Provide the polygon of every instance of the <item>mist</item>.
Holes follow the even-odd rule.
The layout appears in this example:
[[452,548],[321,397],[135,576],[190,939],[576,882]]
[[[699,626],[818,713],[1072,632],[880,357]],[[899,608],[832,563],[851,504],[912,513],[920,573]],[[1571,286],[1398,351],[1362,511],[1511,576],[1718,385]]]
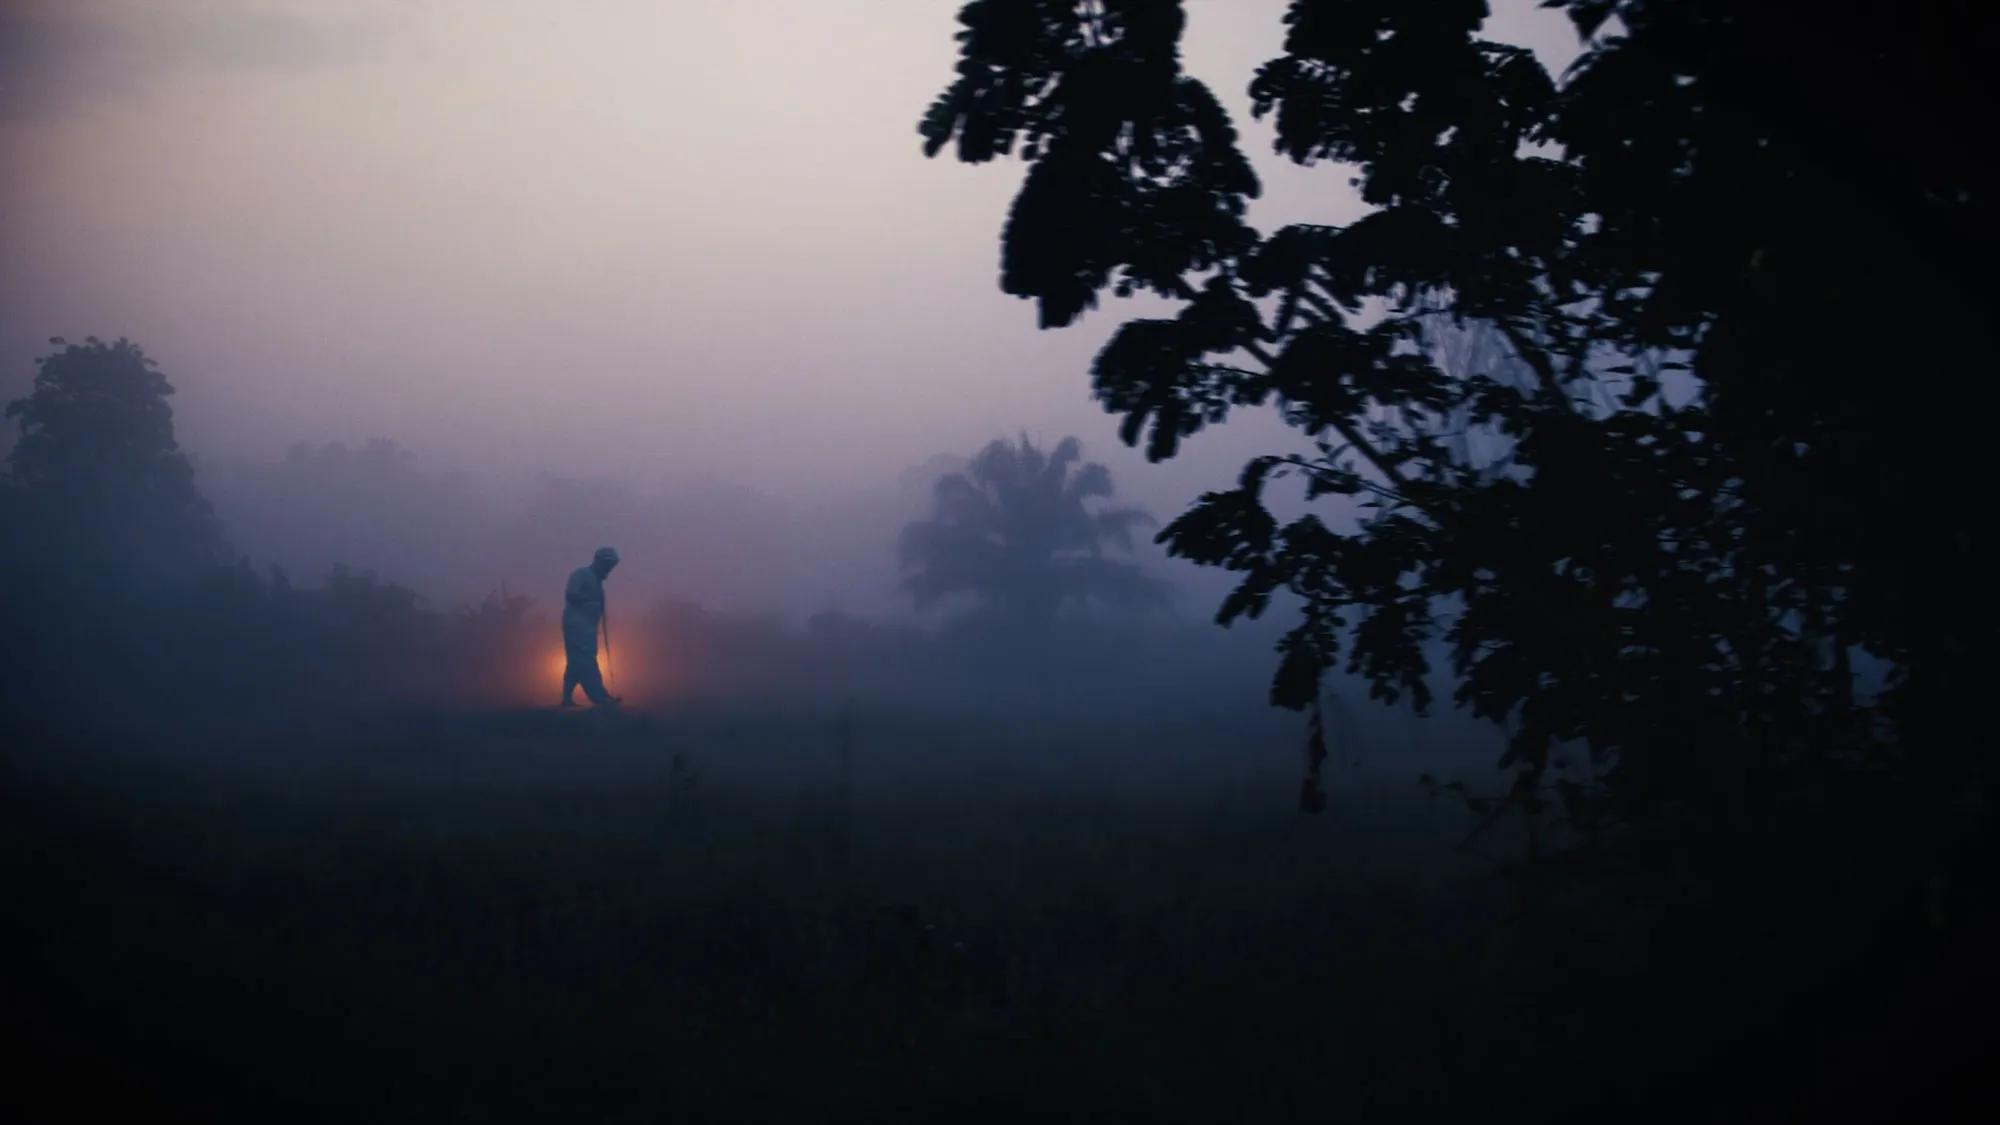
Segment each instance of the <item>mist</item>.
[[[233,549],[255,570],[310,587],[339,566],[407,589],[440,614],[470,608],[502,588],[553,614],[564,577],[603,544],[628,559],[611,591],[627,615],[677,601],[799,628],[819,612],[913,624],[895,553],[896,536],[931,500],[919,467],[1024,434],[1046,446],[1072,434],[1114,474],[1119,498],[1167,521],[1257,452],[1307,447],[1271,413],[1247,413],[1157,465],[1122,444],[1083,377],[1120,311],[1072,333],[1038,332],[1030,305],[994,296],[995,238],[1013,182],[921,160],[909,123],[949,72],[954,5],[911,1],[852,6],[778,3],[354,4],[216,3],[172,8],[110,1],[9,6],[4,168],[0,168],[0,394],[21,396],[51,334],[125,336],[142,344],[174,384],[174,429]],[[1232,579],[1170,558],[1142,535],[1133,559],[1176,588],[1171,612],[1193,661],[1243,667],[1223,696],[1256,708],[1274,628],[1204,629]],[[1187,66],[1244,111],[1250,73],[1281,46],[1281,3],[1191,5]],[[1327,213],[1326,182],[1282,161],[1260,158],[1260,223]],[[1564,20],[1523,3],[1502,8],[1492,30],[1565,60],[1577,49]]]
[[[14,889],[0,1017],[12,1054],[75,1106],[259,1119],[1126,1120],[1796,1119],[1847,1102],[1853,1058],[1898,1058],[1897,1090],[1968,1089],[1965,1045],[1910,1030],[1947,990],[1909,965],[1986,966],[1972,854],[1948,828],[1988,807],[1965,752],[1904,753],[1909,715],[1968,693],[1903,627],[1893,488],[1825,449],[1894,451],[1901,417],[1840,379],[1955,364],[1869,336],[1845,353],[1819,334],[1878,331],[1844,296],[1907,264],[1901,234],[1873,244],[1796,105],[1755,136],[1754,22],[1678,6],[1498,3],[1463,52],[1478,6],[1184,0],[1177,64],[1220,102],[1224,127],[1181,85],[1082,160],[1059,165],[1035,213],[1022,152],[986,162],[968,132],[1106,93],[1075,75],[1153,58],[1146,5],[997,0],[0,0],[0,764],[0,863]],[[1055,35],[1059,91],[972,90],[944,138],[917,122],[958,77],[1030,74]],[[1727,396],[1795,362],[1821,379],[1755,422]],[[1156,350],[1113,371],[1105,345],[1135,318],[1161,318]],[[1605,281],[1694,262],[1678,305]],[[1844,287],[1811,216],[1836,213],[1858,246]],[[1158,237],[1180,287],[1120,296]],[[1684,225],[1671,237],[1595,237],[1650,206]],[[1111,268],[1069,245],[1140,214]],[[1926,188],[1924,224],[1975,197],[1947,176]],[[1062,288],[1097,269],[1085,313],[1056,330]],[[1755,222],[1687,217],[1763,189]],[[1677,318],[1752,329],[1708,351]],[[1566,305],[1546,283],[1574,264],[1595,295]],[[1146,455],[1177,409],[1178,449]]]
[[[949,75],[953,4],[902,0],[851,6],[761,2],[601,0],[554,9],[528,2],[323,5],[233,2],[170,7],[101,1],[9,5],[6,145],[0,159],[0,393],[17,398],[51,334],[141,341],[175,379],[181,442],[204,464],[281,459],[294,443],[396,441],[437,468],[479,478],[614,478],[648,494],[710,477],[806,507],[892,488],[903,468],[1024,430],[1049,442],[1074,433],[1117,473],[1122,493],[1168,517],[1255,452],[1296,444],[1277,418],[1249,414],[1158,466],[1123,448],[1084,375],[1122,308],[1073,333],[1038,333],[1031,305],[995,295],[996,240],[1016,179],[923,161],[910,123]],[[1247,114],[1243,91],[1256,65],[1280,48],[1279,0],[1191,5],[1187,66]],[[1328,213],[1326,179],[1264,156],[1258,223]],[[1563,18],[1524,3],[1502,7],[1495,33],[1574,54]]]

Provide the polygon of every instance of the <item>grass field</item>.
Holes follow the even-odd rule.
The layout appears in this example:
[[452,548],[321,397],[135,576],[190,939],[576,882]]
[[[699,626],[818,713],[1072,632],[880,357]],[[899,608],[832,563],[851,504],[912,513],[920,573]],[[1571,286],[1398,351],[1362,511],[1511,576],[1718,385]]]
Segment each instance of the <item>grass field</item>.
[[1307,820],[1294,813],[1296,722],[1265,714],[982,714],[736,705],[649,714],[450,714],[70,746],[49,738],[7,753],[5,832],[14,950],[8,1008],[67,1119],[142,1097],[169,1119],[679,1120],[1407,1120],[1498,1104],[1564,1040],[1526,1011],[1535,989],[1500,957],[1505,895],[1486,865],[1453,849],[1467,814],[1427,799],[1397,766],[1337,771],[1327,813]]

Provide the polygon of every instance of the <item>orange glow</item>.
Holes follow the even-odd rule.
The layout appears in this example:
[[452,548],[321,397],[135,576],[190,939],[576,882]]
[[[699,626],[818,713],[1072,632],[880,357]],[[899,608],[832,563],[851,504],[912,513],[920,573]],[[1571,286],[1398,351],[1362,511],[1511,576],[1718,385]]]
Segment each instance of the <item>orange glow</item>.
[[[658,702],[681,694],[686,685],[671,654],[633,644],[650,638],[620,638],[615,652],[607,655],[600,636],[597,658],[607,689],[628,704],[649,701]],[[538,685],[545,685],[548,698],[559,699],[568,658],[560,646],[548,651],[536,678]],[[581,703],[581,688],[575,693]]]

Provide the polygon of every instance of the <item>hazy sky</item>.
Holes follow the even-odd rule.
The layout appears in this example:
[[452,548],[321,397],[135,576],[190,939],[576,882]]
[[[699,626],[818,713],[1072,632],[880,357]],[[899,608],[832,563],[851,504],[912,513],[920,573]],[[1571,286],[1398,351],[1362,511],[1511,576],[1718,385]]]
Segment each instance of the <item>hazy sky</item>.
[[[290,442],[392,438],[437,463],[670,480],[713,471],[792,498],[892,484],[902,467],[1021,428],[1051,438],[1074,432],[1119,472],[1122,490],[1165,509],[1232,477],[1244,457],[1282,439],[1275,420],[1258,417],[1196,440],[1176,463],[1146,469],[1089,396],[1088,361],[1121,317],[1144,307],[1116,300],[1068,331],[1038,332],[1032,305],[998,292],[998,232],[1022,170],[923,159],[915,122],[953,72],[954,0],[0,0],[0,395],[19,396],[49,335],[134,337],[174,379],[182,443],[204,458],[274,457]],[[1269,125],[1248,121],[1244,90],[1255,66],[1280,50],[1282,0],[1191,0],[1185,63],[1237,109],[1267,189],[1251,220],[1266,230],[1288,220],[1344,221],[1358,212],[1340,169],[1298,170],[1269,156]],[[1519,0],[1501,6],[1492,33],[1567,62],[1574,38],[1565,20]]]

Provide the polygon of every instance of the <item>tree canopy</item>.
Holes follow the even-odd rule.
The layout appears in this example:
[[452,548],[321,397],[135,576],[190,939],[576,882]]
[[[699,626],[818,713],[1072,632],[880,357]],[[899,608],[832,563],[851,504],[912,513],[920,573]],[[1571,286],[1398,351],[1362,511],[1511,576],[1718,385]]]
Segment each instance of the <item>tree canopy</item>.
[[193,468],[176,441],[169,397],[175,390],[140,347],[122,338],[110,344],[93,337],[78,345],[55,339],[60,351],[40,359],[31,394],[6,406],[6,418],[18,420],[20,435],[8,458],[8,486],[40,554],[67,557],[73,566],[187,575],[221,558],[221,528],[195,484]]
[[1168,587],[1133,564],[1104,557],[1105,546],[1133,550],[1132,529],[1151,520],[1141,509],[1092,507],[1090,501],[1109,499],[1116,493],[1111,475],[1102,463],[1081,463],[1081,444],[1072,436],[1046,453],[1023,435],[1018,444],[996,439],[974,457],[964,472],[944,474],[935,483],[933,516],[906,525],[899,543],[906,588],[920,610],[954,594],[973,594],[1016,621],[1045,625],[1067,605],[1094,602],[1126,610],[1165,605]]
[[[1886,754],[1954,705],[1969,621],[1915,633],[1904,587],[1917,557],[1946,590],[1971,577],[1969,539],[1921,517],[1925,482],[1968,479],[1966,415],[1937,407],[1957,372],[1987,362],[1965,330],[1991,298],[1992,173],[1939,123],[1993,108],[1991,6],[1743,3],[1738,0],[1560,0],[1582,39],[1582,56],[1558,79],[1525,48],[1481,38],[1483,0],[1293,0],[1282,55],[1260,67],[1248,96],[1287,159],[1347,166],[1371,211],[1352,223],[1255,231],[1245,216],[1260,187],[1215,96],[1178,65],[1183,6],[1172,0],[976,0],[962,7],[958,77],[919,124],[926,150],[977,163],[1017,152],[1030,166],[1002,235],[1002,290],[1037,302],[1045,328],[1072,324],[1107,288],[1179,299],[1178,315],[1126,322],[1097,356],[1095,394],[1156,461],[1237,409],[1272,404],[1319,445],[1319,457],[1261,457],[1160,532],[1171,552],[1243,575],[1220,620],[1261,613],[1279,589],[1299,596],[1303,616],[1284,641],[1272,698],[1286,707],[1314,707],[1323,674],[1344,662],[1382,697],[1428,704],[1426,641],[1448,642],[1458,702],[1510,727],[1509,760],[1539,778],[1559,746],[1582,743],[1608,770],[1603,793],[1628,819],[1754,822],[1815,767]],[[1354,501],[1360,522],[1344,529],[1314,513],[1281,526],[1263,500],[1281,476]],[[1455,326],[1490,332],[1506,346],[1470,370],[1440,367],[1439,333]],[[1852,663],[1865,652],[1891,668],[1887,692],[1857,693]],[[1467,457],[1469,430],[1503,441],[1503,469]],[[1962,783],[1971,759],[1931,738],[1926,752]]]

